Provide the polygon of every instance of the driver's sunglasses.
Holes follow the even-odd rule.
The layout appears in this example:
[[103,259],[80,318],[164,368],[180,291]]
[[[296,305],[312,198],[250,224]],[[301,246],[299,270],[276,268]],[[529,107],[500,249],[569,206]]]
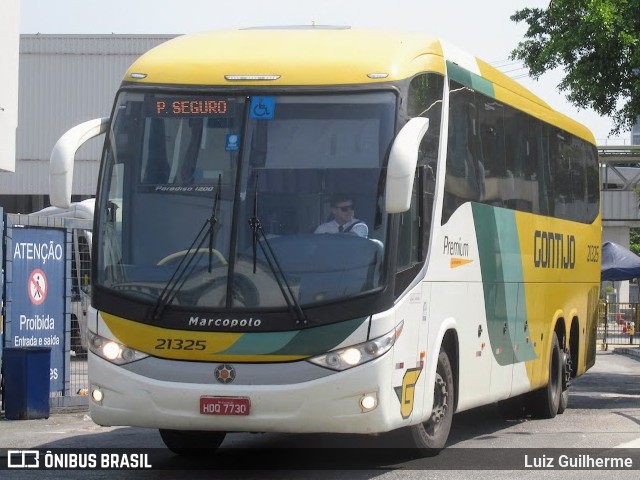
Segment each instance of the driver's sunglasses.
[[349,204],[351,205],[338,206],[334,207],[339,209],[343,212],[347,212],[353,210],[354,208],[353,204]]

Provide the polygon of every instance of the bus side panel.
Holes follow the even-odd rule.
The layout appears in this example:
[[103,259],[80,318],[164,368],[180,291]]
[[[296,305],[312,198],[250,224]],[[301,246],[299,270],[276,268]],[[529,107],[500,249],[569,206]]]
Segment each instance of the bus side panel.
[[421,423],[423,415],[425,392],[433,391],[433,387],[427,388],[432,368],[428,359],[434,356],[426,357],[429,350],[427,346],[429,326],[427,321],[426,312],[429,296],[429,289],[420,281],[414,288],[404,294],[395,307],[395,325],[403,322],[402,332],[397,340],[393,350],[393,368],[390,405],[397,405],[397,412],[406,424]]
[[570,334],[571,322],[575,316],[579,321],[579,344],[577,375],[583,374],[593,363],[595,358],[595,324],[597,316],[600,269],[600,260],[589,253],[600,246],[600,223],[598,218],[592,225],[517,212],[515,215],[520,242],[522,268],[525,285],[526,313],[531,333],[530,338],[538,359],[527,363],[527,372],[533,388],[544,386],[548,381],[548,364],[550,341],[557,326],[564,324],[564,333],[567,340]]
[[[511,384],[512,361],[503,362],[502,367],[495,357],[505,348],[502,348],[502,324],[498,325],[505,315],[504,284],[496,284],[494,276],[491,285],[485,284],[485,272],[481,265],[478,230],[474,225],[471,203],[466,203],[459,207],[445,224],[434,231],[426,279],[433,283],[429,310],[431,345],[444,334],[445,326],[449,322],[455,326],[459,345],[459,369],[457,411],[463,410],[486,404],[509,395]],[[496,296],[500,305],[501,319],[496,316]],[[494,338],[493,331],[500,331],[500,339]],[[437,352],[432,352],[429,356],[433,359]]]
[[[597,242],[597,222],[591,225],[554,219],[476,203],[469,203],[461,206],[435,234],[427,277],[434,280],[430,315],[433,335],[438,335],[438,324],[451,317],[457,323],[460,348],[459,410],[520,394],[544,386],[548,381],[548,365],[550,340],[559,321],[565,325],[561,335],[568,337],[572,320],[575,316],[579,322],[580,345],[578,374],[585,371],[593,335],[588,335],[597,303],[589,300],[599,277],[599,263],[588,261],[587,253]],[[492,359],[491,365],[481,364],[485,350]],[[483,330],[489,335],[484,347],[481,339]]]

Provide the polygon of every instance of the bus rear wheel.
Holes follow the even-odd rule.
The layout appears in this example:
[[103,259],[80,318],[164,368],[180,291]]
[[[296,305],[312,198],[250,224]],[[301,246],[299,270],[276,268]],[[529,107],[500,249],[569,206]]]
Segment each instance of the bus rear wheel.
[[549,361],[549,380],[547,385],[543,388],[535,392],[532,398],[532,414],[538,418],[544,418],[549,419],[555,417],[559,411],[563,390],[564,363],[557,336],[554,332],[552,339],[551,349]]
[[204,456],[212,453],[220,447],[226,435],[226,432],[208,431],[194,431],[176,430],[160,429],[159,433],[166,447],[174,453],[185,456]]
[[562,365],[562,391],[559,404],[558,410],[558,414],[563,414],[566,409],[568,405],[569,395],[569,387],[571,379],[572,362],[571,361],[570,350],[567,350],[561,353]]
[[427,421],[420,424],[409,427],[413,441],[413,445],[417,448],[423,450],[427,453],[435,454],[444,447],[448,438],[452,422],[454,406],[454,385],[453,372],[448,354],[443,350],[439,354],[434,387],[434,394],[433,407],[431,416]]

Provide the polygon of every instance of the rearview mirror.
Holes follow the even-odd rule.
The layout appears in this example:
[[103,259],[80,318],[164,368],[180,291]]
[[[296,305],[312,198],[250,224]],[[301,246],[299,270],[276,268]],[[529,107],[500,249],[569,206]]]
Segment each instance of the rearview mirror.
[[387,171],[385,201],[385,208],[388,213],[401,213],[409,210],[411,203],[412,190],[417,162],[420,143],[428,129],[429,119],[421,117],[416,117],[409,120],[396,137],[391,148]]
[[71,203],[72,185],[75,154],[79,147],[95,136],[105,133],[109,124],[109,118],[105,117],[88,121],[73,127],[61,136],[54,146],[51,154],[49,170],[50,196],[51,205],[62,208],[69,208]]

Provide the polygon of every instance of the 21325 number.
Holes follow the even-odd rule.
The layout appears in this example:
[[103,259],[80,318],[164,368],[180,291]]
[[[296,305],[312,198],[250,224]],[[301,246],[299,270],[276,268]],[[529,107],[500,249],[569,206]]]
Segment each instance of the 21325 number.
[[154,348],[157,350],[197,350],[201,351],[206,349],[206,340],[184,339],[158,338]]

